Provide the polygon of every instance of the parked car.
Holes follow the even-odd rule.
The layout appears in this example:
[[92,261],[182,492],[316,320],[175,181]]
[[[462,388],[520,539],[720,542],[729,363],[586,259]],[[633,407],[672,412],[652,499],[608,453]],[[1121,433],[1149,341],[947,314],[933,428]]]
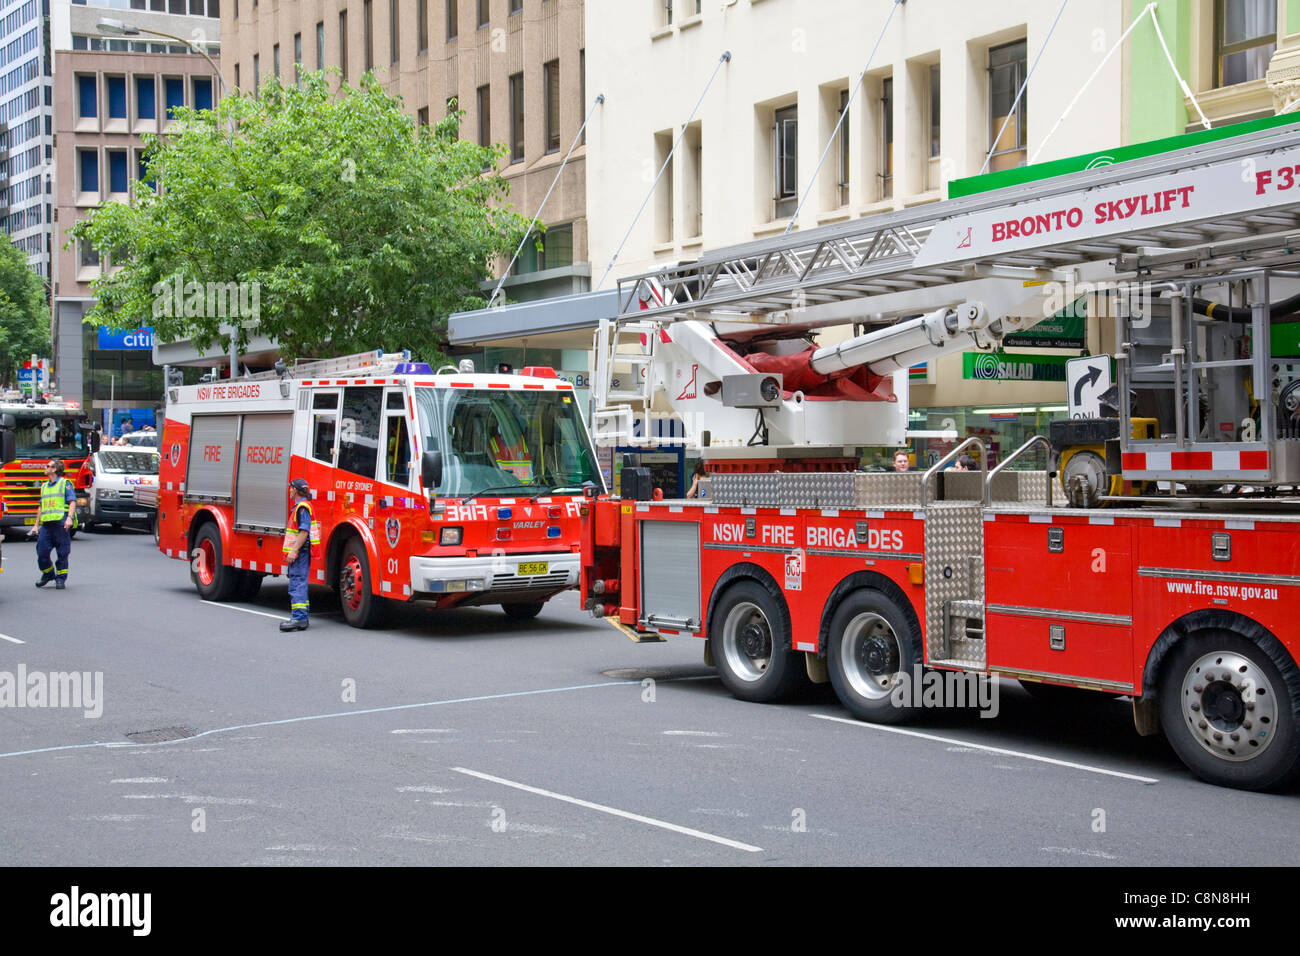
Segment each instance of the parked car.
[[124,438],[127,444],[134,447],[149,447],[157,449],[160,443],[159,438],[159,434],[155,431],[142,431],[124,434],[121,438]]
[[157,488],[160,454],[147,447],[108,446],[93,454],[83,469],[84,482],[78,481],[78,510],[80,523],[88,528],[96,524],[108,524],[114,527],[130,526],[150,529],[157,509],[135,501],[135,488]]

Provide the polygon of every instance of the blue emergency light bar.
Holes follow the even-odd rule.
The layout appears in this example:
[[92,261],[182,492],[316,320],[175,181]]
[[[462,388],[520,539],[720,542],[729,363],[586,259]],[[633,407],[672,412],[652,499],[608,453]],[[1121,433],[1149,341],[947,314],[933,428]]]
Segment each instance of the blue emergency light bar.
[[394,370],[394,375],[433,375],[433,370],[429,364],[421,362],[405,362],[397,365]]

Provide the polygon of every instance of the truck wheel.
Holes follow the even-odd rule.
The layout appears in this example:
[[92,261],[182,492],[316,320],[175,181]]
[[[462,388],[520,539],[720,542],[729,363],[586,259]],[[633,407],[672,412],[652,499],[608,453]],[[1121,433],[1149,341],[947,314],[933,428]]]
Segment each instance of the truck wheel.
[[151,529],[156,546],[160,544],[160,533],[158,517],[156,512],[151,523]]
[[914,680],[921,660],[919,627],[909,609],[905,611],[885,594],[875,589],[862,589],[852,593],[841,602],[830,622],[827,652],[828,673],[836,695],[847,710],[860,719],[880,723],[898,723],[910,718],[914,708],[896,703],[895,692],[904,679]]
[[238,571],[222,563],[222,549],[219,531],[214,523],[208,522],[201,527],[194,539],[194,548],[191,554],[191,577],[199,594],[203,599],[220,602],[229,600],[235,593]]
[[370,572],[365,548],[359,538],[353,536],[346,545],[339,564],[338,593],[344,617],[349,625],[359,628],[372,628],[381,626],[386,608],[386,600],[372,593]]
[[712,656],[724,685],[738,698],[754,702],[770,702],[786,697],[803,684],[806,676],[803,663],[791,649],[789,619],[783,604],[757,581],[743,580],[730,586],[718,601],[709,630]]
[[255,572],[245,570],[240,572],[235,592],[236,599],[242,601],[254,601],[260,590],[265,576]]
[[545,602],[536,602],[534,603],[524,603],[502,604],[502,609],[508,618],[521,621],[533,619],[541,612]]
[[1179,643],[1161,678],[1160,717],[1167,739],[1179,757],[1197,777],[1214,784],[1248,790],[1263,790],[1282,786],[1300,776],[1300,738],[1297,734],[1297,708],[1300,704],[1293,689],[1300,686],[1300,670],[1280,645],[1272,653],[1249,639],[1228,631],[1201,632]]

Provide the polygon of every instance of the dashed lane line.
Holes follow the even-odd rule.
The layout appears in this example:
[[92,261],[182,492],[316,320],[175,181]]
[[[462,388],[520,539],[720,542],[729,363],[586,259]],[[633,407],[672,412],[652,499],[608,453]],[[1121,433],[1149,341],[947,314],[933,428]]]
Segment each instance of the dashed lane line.
[[1158,779],[1058,759],[1044,756],[945,737],[888,725],[868,723],[852,719],[822,714],[809,714],[813,718],[843,723],[860,728],[897,734],[975,749],[980,751],[1045,763],[1102,775],[1112,776],[1147,784],[1157,784]]
[[451,767],[453,771],[508,787],[652,826],[747,852],[763,852],[761,848],[723,837],[612,807],[584,800],[462,767]]

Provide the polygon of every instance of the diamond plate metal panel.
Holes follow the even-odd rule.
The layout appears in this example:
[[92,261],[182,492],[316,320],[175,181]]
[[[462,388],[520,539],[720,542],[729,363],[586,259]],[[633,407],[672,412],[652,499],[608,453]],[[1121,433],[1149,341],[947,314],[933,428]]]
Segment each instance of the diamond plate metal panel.
[[[944,617],[947,602],[982,600],[982,580],[972,580],[972,559],[978,559],[982,552],[983,512],[978,503],[962,502],[936,502],[927,508],[925,535],[925,592],[927,631],[927,659],[932,660],[949,660],[954,649],[947,646]],[[963,641],[964,660],[981,666],[984,660],[973,661],[970,656],[976,652],[969,642]]]
[[837,473],[788,473],[783,475],[782,490],[787,507],[826,508],[848,508],[852,506],[855,472]]
[[921,472],[893,473],[888,472],[876,473],[858,472],[853,475],[855,479],[852,504],[845,506],[860,509],[883,508],[918,508],[921,502]]

